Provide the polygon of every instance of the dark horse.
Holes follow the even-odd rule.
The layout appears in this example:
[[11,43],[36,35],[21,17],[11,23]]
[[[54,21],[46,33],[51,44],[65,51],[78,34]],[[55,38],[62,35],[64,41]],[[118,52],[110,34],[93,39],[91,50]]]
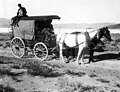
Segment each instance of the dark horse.
[[[94,62],[93,53],[94,55],[94,47],[96,47],[98,43],[99,43],[103,42],[101,40],[102,37],[104,37],[109,41],[113,40],[111,39],[110,30],[109,32],[108,27],[104,27],[99,29],[98,28],[97,33],[95,33],[96,34],[92,37],[91,38],[90,48],[90,52],[89,63],[92,62]],[[92,32],[90,34],[89,32],[90,36],[91,36],[92,33],[94,33],[94,32]]]

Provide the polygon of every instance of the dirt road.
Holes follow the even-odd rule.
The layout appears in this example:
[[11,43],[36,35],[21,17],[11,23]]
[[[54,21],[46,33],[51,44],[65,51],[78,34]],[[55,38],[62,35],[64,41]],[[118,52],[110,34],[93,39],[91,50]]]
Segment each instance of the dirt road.
[[81,65],[77,65],[75,62],[71,62],[67,64],[63,62],[62,62],[58,59],[52,59],[48,61],[44,61],[42,62],[34,58],[25,58],[19,59],[14,57],[11,52],[9,47],[5,49],[1,48],[0,49],[0,91],[7,92],[120,92],[120,62],[118,54],[118,52],[102,52],[100,53],[96,52],[94,56],[96,61],[90,64]]

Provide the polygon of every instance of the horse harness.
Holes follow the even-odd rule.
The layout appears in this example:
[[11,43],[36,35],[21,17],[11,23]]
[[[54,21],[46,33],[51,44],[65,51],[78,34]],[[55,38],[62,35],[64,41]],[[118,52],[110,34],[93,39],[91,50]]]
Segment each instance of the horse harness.
[[[85,42],[78,43],[78,39],[77,38],[79,34],[84,34],[86,38],[86,32],[74,32],[72,33],[66,33],[61,36],[58,42],[59,43],[63,44],[65,47],[70,48],[74,48],[84,43]],[[75,34],[76,35],[75,40],[76,38],[76,44],[78,44],[72,47],[70,47],[66,46],[66,45],[64,41],[67,35],[68,34]],[[62,36],[64,36],[63,43],[61,42],[60,41]]]
[[[70,33],[66,33],[62,35],[61,36],[58,42],[59,43],[64,44],[65,47],[70,48],[74,48],[84,43],[84,42],[78,43],[78,39],[77,38],[79,34],[84,34],[86,38],[86,40],[87,42],[87,36],[89,36],[87,31],[85,32],[76,32]],[[68,34],[75,34],[76,36],[75,40],[76,38],[76,44],[78,45],[71,47],[66,46],[64,42],[65,38],[67,35]],[[90,37],[90,42],[88,43],[86,42],[87,44],[87,48],[88,46],[90,48],[90,44],[92,44],[95,48],[96,46],[92,41],[92,39],[96,37],[96,35],[91,39]],[[62,36],[64,36],[63,42],[60,42]],[[97,30],[92,30],[94,31],[90,31],[90,33],[95,31]],[[97,32],[99,31],[98,29]],[[98,33],[97,34],[98,36]],[[90,49],[90,50],[91,50],[92,49]]]

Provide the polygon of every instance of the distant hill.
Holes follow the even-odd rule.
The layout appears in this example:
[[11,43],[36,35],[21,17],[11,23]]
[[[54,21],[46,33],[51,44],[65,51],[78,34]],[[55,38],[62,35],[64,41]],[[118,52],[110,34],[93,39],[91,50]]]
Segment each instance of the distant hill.
[[[85,28],[90,29],[99,28],[107,26],[111,29],[120,29],[120,24],[108,23],[90,23],[92,24],[86,23],[79,23],[81,24],[74,23],[67,23],[65,24],[66,23],[58,25],[56,23],[55,27],[58,27],[66,29],[84,29]],[[11,20],[10,19],[0,18],[0,27],[6,28],[10,27]]]
[[108,26],[110,29],[120,29],[120,24],[116,24]]
[[0,18],[0,27],[6,28],[7,26],[7,28],[10,27],[10,23],[11,23],[10,19]]

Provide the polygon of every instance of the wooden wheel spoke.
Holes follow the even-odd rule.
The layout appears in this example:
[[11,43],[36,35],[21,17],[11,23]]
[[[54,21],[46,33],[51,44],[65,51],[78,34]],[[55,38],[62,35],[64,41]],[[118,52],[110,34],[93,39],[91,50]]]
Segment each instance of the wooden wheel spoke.
[[40,42],[36,44],[35,43],[34,50],[34,54],[37,59],[41,60],[45,60],[47,58],[48,54],[48,52],[47,47],[44,43]]
[[19,58],[23,57],[23,56],[25,53],[25,47],[24,43],[22,39],[18,37],[14,37],[16,38],[13,38],[11,42],[12,46],[11,48],[14,56]]

